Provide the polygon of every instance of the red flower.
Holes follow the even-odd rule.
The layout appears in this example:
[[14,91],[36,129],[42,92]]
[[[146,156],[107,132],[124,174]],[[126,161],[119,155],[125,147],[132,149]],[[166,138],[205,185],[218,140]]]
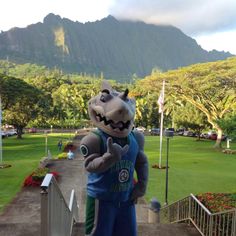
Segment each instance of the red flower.
[[[31,174],[27,177],[26,178],[24,181],[23,185],[24,187],[29,186],[36,187],[41,185],[43,180],[34,180],[32,177],[33,173]],[[57,172],[48,172],[54,175],[53,176],[57,179],[58,179],[59,175],[59,173]]]

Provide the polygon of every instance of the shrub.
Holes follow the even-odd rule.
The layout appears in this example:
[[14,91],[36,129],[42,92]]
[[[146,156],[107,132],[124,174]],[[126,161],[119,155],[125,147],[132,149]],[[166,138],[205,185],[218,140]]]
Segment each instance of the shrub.
[[68,150],[75,151],[76,150],[76,146],[73,144],[74,143],[70,141],[66,143],[63,151],[66,152],[70,151]]
[[41,168],[43,167],[40,167],[38,168],[33,172],[32,176],[33,180],[43,180],[43,179],[49,171],[49,169],[45,167]]
[[65,152],[61,152],[63,153],[58,154],[57,158],[60,159],[67,159],[67,153]]

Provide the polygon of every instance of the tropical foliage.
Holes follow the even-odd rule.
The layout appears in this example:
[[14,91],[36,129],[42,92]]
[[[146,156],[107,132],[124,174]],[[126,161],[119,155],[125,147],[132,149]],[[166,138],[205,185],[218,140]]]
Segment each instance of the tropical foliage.
[[[165,111],[166,115],[170,115],[173,123],[174,119],[178,113],[178,107],[182,104],[190,104],[201,113],[202,119],[200,123],[206,118],[209,126],[217,131],[218,135],[216,143],[216,147],[220,147],[223,130],[220,121],[231,114],[236,111],[236,58],[231,58],[227,60],[209,63],[198,64],[163,73],[155,71],[143,80],[138,81],[136,90],[140,92],[139,95],[146,96],[149,94],[156,96],[157,92],[161,90],[161,84],[164,79],[166,82],[166,96],[165,103],[166,101]],[[189,120],[192,124],[194,122],[189,114]],[[192,113],[189,108],[186,113]]]
[[[164,127],[172,127],[177,128],[181,127],[194,130],[199,133],[203,130],[208,128],[215,129],[218,134],[216,146],[220,148],[223,131],[228,135],[232,135],[236,110],[236,58],[231,58],[226,60],[209,63],[203,63],[181,68],[163,73],[157,69],[153,70],[151,74],[143,79],[139,79],[135,77],[131,84],[120,84],[114,81],[110,81],[115,89],[119,90],[123,90],[128,87],[130,91],[130,95],[136,99],[136,110],[135,125],[150,128],[159,126],[160,115],[158,111],[157,101],[160,94],[163,79],[166,81],[165,91],[164,120]],[[50,70],[41,66],[27,64],[23,65],[17,65],[13,63],[4,61],[0,61],[1,84],[0,88],[3,104],[3,115],[5,123],[11,123],[20,127],[30,126],[45,127],[59,127],[76,128],[90,126],[87,110],[87,104],[90,98],[99,92],[103,76],[99,77],[77,74],[65,74],[56,69]],[[19,120],[24,121],[24,124],[19,124]]]

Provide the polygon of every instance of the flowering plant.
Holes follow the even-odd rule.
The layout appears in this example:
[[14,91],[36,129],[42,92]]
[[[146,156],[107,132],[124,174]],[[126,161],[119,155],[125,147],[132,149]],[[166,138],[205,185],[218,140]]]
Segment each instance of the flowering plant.
[[208,209],[213,213],[228,210],[235,208],[236,208],[236,193],[213,193],[207,192],[209,193],[205,193],[197,195],[197,197],[202,204],[206,206],[207,210]]
[[67,159],[67,152],[63,152],[59,154],[58,154],[57,158],[60,159]]
[[37,168],[35,171],[25,178],[23,185],[24,187],[29,186],[34,186],[32,187],[40,186],[43,180],[47,173],[49,173],[53,174],[53,176],[57,179],[59,175],[58,172],[49,172],[51,171],[47,168]]
[[35,180],[43,180],[43,179],[49,171],[49,169],[45,167],[41,168],[43,167],[40,167],[36,169],[32,174],[32,178]]

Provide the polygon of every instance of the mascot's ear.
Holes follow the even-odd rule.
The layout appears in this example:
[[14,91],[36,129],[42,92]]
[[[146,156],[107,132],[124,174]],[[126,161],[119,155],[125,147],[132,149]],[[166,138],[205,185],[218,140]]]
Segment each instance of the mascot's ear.
[[102,81],[101,91],[105,90],[112,91],[113,90],[109,82],[105,80]]

